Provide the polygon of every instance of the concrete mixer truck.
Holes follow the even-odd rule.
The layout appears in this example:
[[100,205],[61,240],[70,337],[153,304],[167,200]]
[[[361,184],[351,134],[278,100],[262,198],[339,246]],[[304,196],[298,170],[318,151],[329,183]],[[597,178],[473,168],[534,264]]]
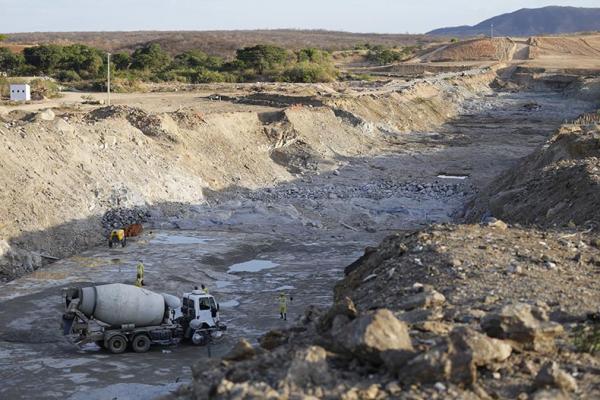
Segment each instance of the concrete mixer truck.
[[220,321],[219,306],[214,297],[200,290],[195,290],[184,294],[181,300],[173,295],[159,294],[134,286],[122,284],[110,284],[98,286],[64,289],[65,311],[63,315],[63,333],[76,345],[95,343],[115,354],[123,353],[130,346],[134,352],[142,353],[148,351],[152,345],[170,345],[185,341],[198,345],[206,345],[216,338],[221,337],[226,328]]

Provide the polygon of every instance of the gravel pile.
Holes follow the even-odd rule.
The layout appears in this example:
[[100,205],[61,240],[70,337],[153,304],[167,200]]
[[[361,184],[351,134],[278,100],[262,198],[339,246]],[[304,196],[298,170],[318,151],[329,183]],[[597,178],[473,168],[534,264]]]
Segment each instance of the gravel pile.
[[113,229],[118,228],[123,228],[133,224],[146,222],[150,216],[148,209],[144,207],[135,207],[131,208],[115,208],[105,213],[102,219],[102,226],[107,233]]
[[321,186],[300,186],[294,185],[275,188],[269,188],[263,191],[251,192],[246,195],[247,199],[269,202],[276,202],[281,200],[298,199],[304,199],[313,200],[365,198],[376,200],[397,197],[440,199],[457,196],[465,197],[473,193],[474,189],[470,183],[458,183],[448,184],[437,181],[426,183],[404,183],[383,179],[365,184],[349,185],[344,186],[333,184]]

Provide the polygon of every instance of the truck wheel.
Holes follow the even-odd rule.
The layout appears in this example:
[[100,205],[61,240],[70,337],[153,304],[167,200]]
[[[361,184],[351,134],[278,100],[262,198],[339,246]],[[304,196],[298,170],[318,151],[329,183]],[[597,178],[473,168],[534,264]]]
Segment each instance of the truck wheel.
[[114,354],[119,354],[124,353],[127,347],[127,340],[124,336],[120,335],[117,335],[113,336],[107,341],[106,346],[109,351]]
[[148,336],[144,334],[140,334],[140,335],[135,336],[132,342],[132,349],[137,353],[142,353],[147,352],[150,348],[151,344],[151,340]]

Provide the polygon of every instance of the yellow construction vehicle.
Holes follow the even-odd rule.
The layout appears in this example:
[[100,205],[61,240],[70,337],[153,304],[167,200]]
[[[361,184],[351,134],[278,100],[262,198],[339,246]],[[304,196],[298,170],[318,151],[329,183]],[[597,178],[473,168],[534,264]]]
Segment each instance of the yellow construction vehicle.
[[109,238],[108,244],[110,248],[112,248],[114,243],[115,244],[120,243],[122,247],[126,247],[126,239],[125,230],[123,229],[115,229],[111,231]]

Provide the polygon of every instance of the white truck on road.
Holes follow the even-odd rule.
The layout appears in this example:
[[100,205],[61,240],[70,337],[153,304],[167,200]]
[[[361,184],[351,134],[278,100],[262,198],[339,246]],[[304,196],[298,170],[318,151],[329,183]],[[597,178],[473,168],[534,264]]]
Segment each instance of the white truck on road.
[[185,341],[198,345],[208,345],[213,339],[221,337],[227,327],[220,322],[219,307],[213,296],[199,290],[184,294],[181,300],[173,295],[159,294],[134,286],[122,284],[110,284],[98,286],[66,289],[64,294],[66,311],[63,315],[63,333],[74,343],[78,345],[94,343],[116,354],[123,353],[130,344],[133,351],[141,353],[148,351],[153,344],[170,345]]

